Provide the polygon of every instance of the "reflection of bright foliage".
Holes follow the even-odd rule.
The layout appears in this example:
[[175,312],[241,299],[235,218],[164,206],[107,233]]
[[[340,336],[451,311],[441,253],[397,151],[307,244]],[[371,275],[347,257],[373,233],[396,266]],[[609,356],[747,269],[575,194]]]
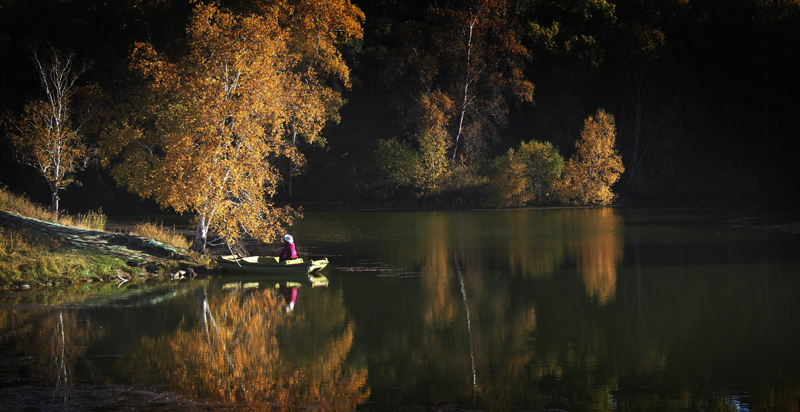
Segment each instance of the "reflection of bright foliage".
[[366,384],[367,368],[345,367],[345,358],[354,339],[351,327],[340,341],[332,344],[332,349],[326,353],[328,363],[322,367],[294,368],[282,359],[276,332],[281,328],[291,328],[303,318],[296,313],[288,315],[283,311],[280,295],[274,290],[236,291],[219,302],[209,302],[205,295],[197,296],[201,319],[199,327],[191,328],[183,327],[172,335],[155,338],[143,338],[135,364],[127,365],[136,375],[152,376],[161,381],[166,381],[174,390],[198,397],[205,397],[228,402],[268,402],[288,405],[336,401],[339,406],[354,409],[357,404],[366,400],[369,394]]
[[621,219],[614,213],[613,209],[605,208],[597,210],[586,210],[585,212],[591,214],[590,218],[582,219],[583,232],[567,243],[571,253],[577,261],[577,265],[582,274],[587,294],[596,299],[602,305],[607,303],[614,298],[616,291],[616,282],[617,278],[616,269],[617,262],[621,259],[623,251],[623,240],[619,230],[622,224]]
[[[441,326],[450,324],[456,316],[459,302],[451,300],[450,279],[450,266],[452,262],[452,255],[449,245],[450,239],[444,236],[421,236],[416,243],[421,246],[420,250],[423,263],[421,277],[424,294],[429,297],[425,300],[424,321],[426,325],[431,324]],[[435,233],[448,233],[448,226],[442,215],[434,214],[425,219],[418,222],[419,226],[427,228]]]

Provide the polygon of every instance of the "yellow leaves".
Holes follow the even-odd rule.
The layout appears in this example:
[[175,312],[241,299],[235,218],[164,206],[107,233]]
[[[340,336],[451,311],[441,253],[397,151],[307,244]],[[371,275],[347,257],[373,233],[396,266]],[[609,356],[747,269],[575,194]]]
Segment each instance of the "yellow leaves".
[[419,128],[423,133],[427,132],[438,133],[446,133],[446,126],[452,116],[455,106],[451,98],[439,90],[429,94],[424,94],[420,97],[419,112],[416,116],[420,124]]
[[576,144],[577,152],[567,163],[563,172],[562,179],[559,183],[559,189],[565,201],[579,205],[603,205],[611,203],[615,196],[611,189],[612,185],[617,182],[624,169],[621,157],[617,152],[615,144],[616,132],[613,116],[600,108],[595,116],[591,116],[586,119],[581,135],[581,140]]
[[323,362],[316,362],[313,356],[306,365],[294,364],[285,354],[285,348],[277,337],[299,333],[307,340],[309,334],[319,334],[318,328],[310,332],[303,330],[304,322],[296,322],[301,315],[297,313],[287,316],[283,313],[282,299],[274,288],[247,290],[237,288],[227,291],[225,296],[199,296],[199,324],[180,328],[176,332],[156,339],[144,338],[136,349],[147,356],[135,356],[131,358],[146,364],[126,365],[125,369],[136,376],[156,377],[159,383],[165,380],[175,391],[225,402],[239,402],[243,403],[268,402],[285,405],[343,401],[355,405],[366,400],[369,393],[366,381],[367,371],[365,367],[350,367],[346,361],[354,341],[354,325],[339,322],[327,323],[328,318],[320,324],[323,328],[341,331],[341,336],[318,349],[319,356],[325,357]]
[[532,203],[543,205],[552,201],[551,188],[560,177],[565,161],[551,143],[532,140],[520,144],[518,151],[510,150],[496,161],[491,196],[489,203],[496,207],[512,207],[528,205]]
[[[136,95],[136,100],[121,123],[122,127],[106,139],[105,146],[124,157],[124,162],[115,167],[114,176],[137,192],[152,197],[163,206],[198,213],[198,235],[204,248],[206,232],[211,230],[233,244],[243,231],[263,241],[271,241],[297,214],[289,208],[277,208],[270,201],[282,178],[275,163],[283,157],[295,168],[303,164],[304,158],[296,146],[299,139],[312,143],[320,141],[319,134],[340,100],[338,94],[316,82],[316,73],[310,66],[298,71],[301,59],[329,59],[315,66],[343,64],[336,51],[325,48],[351,36],[360,35],[359,11],[347,1],[322,3],[300,2],[290,8],[269,9],[292,11],[289,26],[281,27],[278,19],[262,15],[238,15],[214,5],[198,4],[187,28],[188,52],[184,58],[171,63],[148,44],[137,44],[131,56],[131,66],[142,75],[144,86]],[[310,41],[320,47],[316,56],[303,55],[295,46]],[[320,9],[339,11],[333,14],[313,14]],[[340,66],[332,72],[343,77],[347,74]],[[317,16],[314,25],[302,19]]]
[[525,165],[521,158],[514,149],[510,149],[507,153],[496,160],[494,167],[495,169],[495,174],[491,188],[491,192],[489,204],[495,207],[511,207],[522,206],[526,204],[530,201],[530,193],[526,188]]
[[142,76],[150,80],[150,87],[154,90],[163,91],[169,88],[169,85],[177,81],[177,72],[173,65],[166,61],[149,43],[135,43],[131,54],[130,63],[131,68],[140,72]]
[[349,70],[338,49],[338,45],[351,39],[361,39],[363,35],[363,30],[361,25],[365,18],[365,14],[348,0],[331,0],[315,1],[289,0],[281,2],[287,19],[293,32],[292,41],[292,49],[299,54],[323,75],[333,75],[341,79],[345,86],[350,86]]

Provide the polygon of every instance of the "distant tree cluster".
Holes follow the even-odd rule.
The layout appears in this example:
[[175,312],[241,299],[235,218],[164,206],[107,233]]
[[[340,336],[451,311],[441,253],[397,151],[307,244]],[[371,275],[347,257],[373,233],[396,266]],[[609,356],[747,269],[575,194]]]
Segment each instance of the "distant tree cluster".
[[[439,184],[445,204],[478,194],[491,205],[560,203],[599,204],[613,199],[613,191],[591,190],[576,175],[585,173],[594,186],[594,169],[579,170],[576,141],[582,139],[581,124],[598,106],[615,115],[616,145],[626,164],[607,167],[626,172],[610,185],[630,196],[678,196],[749,195],[790,189],[800,170],[783,150],[791,148],[794,134],[786,116],[800,114],[800,81],[792,74],[800,64],[800,34],[800,4],[792,0],[769,2],[742,0],[722,3],[559,0],[510,2],[487,0],[449,0],[395,7],[387,0],[364,5],[368,17],[364,49],[375,57],[374,66],[383,70],[371,71],[368,80],[385,85],[387,100],[391,99],[404,123],[396,136],[412,136],[409,146],[422,155],[421,137],[426,136],[427,118],[440,118],[440,132],[448,143],[450,187]],[[577,159],[564,165],[564,178],[548,192],[548,200],[524,187],[520,151],[532,139],[542,144],[549,143],[563,156]],[[568,193],[564,185],[567,180],[595,194]],[[431,195],[418,184],[411,184],[421,198]],[[397,202],[409,191],[407,187],[392,197]],[[492,165],[508,173],[502,180]]]
[[[587,118],[573,156],[567,162],[550,142],[523,141],[517,149],[509,149],[507,153],[496,158],[489,167],[488,175],[484,180],[485,189],[478,193],[482,206],[507,207],[557,205],[608,205],[616,199],[612,188],[625,170],[616,146],[616,130],[613,116],[600,108],[596,114]],[[449,165],[442,149],[438,154],[442,170],[439,174],[438,186],[431,185],[424,177],[427,150],[422,145],[417,149],[397,139],[379,140],[370,171],[373,193],[386,198],[402,197],[435,201],[435,196],[446,196],[448,188],[461,187],[465,182],[458,181],[459,174],[449,172]]]

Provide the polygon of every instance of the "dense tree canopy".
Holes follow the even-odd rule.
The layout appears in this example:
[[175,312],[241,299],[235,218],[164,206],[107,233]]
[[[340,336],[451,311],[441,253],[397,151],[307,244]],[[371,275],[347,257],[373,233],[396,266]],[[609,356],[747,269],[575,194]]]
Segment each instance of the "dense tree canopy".
[[[394,138],[407,143],[417,168],[411,190],[417,196],[439,196],[446,202],[488,198],[492,161],[524,141],[549,142],[565,159],[573,156],[584,120],[600,106],[615,118],[618,150],[626,170],[612,190],[624,196],[692,197],[723,195],[793,195],[800,169],[793,160],[795,133],[791,120],[800,113],[800,82],[795,74],[800,64],[800,5],[796,0],[707,2],[666,1],[656,2],[567,0],[552,1],[458,0],[397,2],[393,0],[311,2],[296,0],[219,1],[217,7],[239,16],[257,15],[269,20],[284,55],[276,64],[284,67],[291,84],[278,104],[288,108],[281,127],[286,150],[276,154],[275,185],[282,183],[307,159],[307,167],[294,183],[293,201],[345,201],[363,196],[377,141]],[[41,86],[29,62],[29,51],[47,42],[95,63],[84,79],[99,84],[117,104],[140,92],[140,79],[128,72],[128,57],[136,42],[149,44],[159,57],[152,63],[185,71],[181,81],[191,78],[182,57],[196,52],[196,41],[184,34],[196,3],[152,0],[107,3],[99,0],[41,1],[6,0],[0,3],[0,109],[20,113]],[[0,180],[15,190],[49,193],[47,187],[20,183],[28,177],[16,163],[0,163]],[[91,174],[77,178],[95,182],[64,194],[69,203],[101,183]],[[7,133],[2,140],[3,149],[11,148]],[[89,141],[96,141],[98,134],[87,134]],[[278,187],[266,185],[266,194]],[[400,190],[398,200],[409,194]]]
[[209,229],[233,245],[243,233],[267,242],[279,236],[283,227],[291,222],[294,215],[292,208],[275,206],[271,200],[281,179],[275,160],[284,157],[293,165],[300,165],[304,161],[295,144],[298,133],[309,141],[317,139],[326,119],[325,100],[330,97],[330,90],[310,80],[307,71],[294,71],[304,56],[290,52],[293,32],[280,26],[274,17],[257,14],[239,15],[213,5],[198,5],[187,29],[189,53],[174,63],[145,42],[137,44],[131,56],[132,66],[143,78],[143,86],[120,111],[118,129],[110,132],[103,146],[106,163],[113,167],[114,176],[135,192],[154,199],[162,206],[198,214],[194,250],[205,250]]

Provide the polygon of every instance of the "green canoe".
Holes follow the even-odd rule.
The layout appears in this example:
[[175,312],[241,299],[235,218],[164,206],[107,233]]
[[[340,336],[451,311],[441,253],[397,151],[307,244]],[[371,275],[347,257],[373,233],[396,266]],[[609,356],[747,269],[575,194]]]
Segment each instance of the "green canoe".
[[277,257],[273,256],[254,256],[244,257],[237,255],[223,255],[218,258],[219,264],[230,274],[249,274],[306,275],[320,270],[326,267],[329,262],[327,258],[319,260],[313,260],[300,258],[282,261]]

